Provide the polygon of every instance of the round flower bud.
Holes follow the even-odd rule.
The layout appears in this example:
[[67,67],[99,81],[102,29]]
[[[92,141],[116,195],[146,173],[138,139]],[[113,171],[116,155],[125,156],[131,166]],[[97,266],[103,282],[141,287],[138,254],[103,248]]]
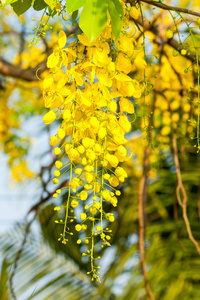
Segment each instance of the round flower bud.
[[100,226],[96,226],[96,230],[99,231],[103,230],[102,229],[102,227]]
[[52,136],[50,139],[50,144],[53,148],[54,147],[58,144],[59,139],[55,136]]
[[173,37],[173,31],[169,29],[168,29],[165,34],[166,38],[169,39]]
[[79,204],[80,203],[76,200],[72,200],[71,203],[71,207],[76,208]]
[[88,198],[88,193],[85,191],[81,191],[80,194],[80,198],[83,202],[84,201]]
[[184,49],[181,50],[181,55],[186,55],[187,53],[188,52]]
[[76,232],[77,231],[80,231],[82,228],[83,227],[79,224],[78,223],[75,227]]
[[80,154],[83,154],[85,152],[85,148],[81,145],[80,146],[79,145],[77,149]]
[[87,217],[88,216],[84,213],[82,213],[81,212],[80,217],[81,220],[85,220]]
[[75,171],[75,172],[76,175],[80,175],[82,173],[82,169],[81,168],[77,168]]
[[114,222],[115,220],[114,216],[110,216],[108,220],[111,222]]
[[61,148],[57,147],[54,149],[54,151],[55,155],[59,155],[61,152]]
[[63,165],[63,163],[62,162],[57,160],[55,163],[55,165],[56,169],[60,169]]
[[109,180],[110,176],[111,175],[107,173],[103,175],[103,177],[105,180]]
[[59,179],[57,178],[55,178],[52,180],[54,184],[58,184],[59,183]]
[[57,170],[55,171],[54,172],[54,176],[56,177],[60,176],[60,172]]

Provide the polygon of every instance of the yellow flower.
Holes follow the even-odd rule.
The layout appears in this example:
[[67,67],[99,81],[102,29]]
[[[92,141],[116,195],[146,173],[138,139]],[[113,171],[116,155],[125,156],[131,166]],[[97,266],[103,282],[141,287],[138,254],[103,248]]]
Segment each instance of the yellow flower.
[[80,199],[83,201],[85,201],[88,197],[88,193],[85,191],[81,191],[80,195]]

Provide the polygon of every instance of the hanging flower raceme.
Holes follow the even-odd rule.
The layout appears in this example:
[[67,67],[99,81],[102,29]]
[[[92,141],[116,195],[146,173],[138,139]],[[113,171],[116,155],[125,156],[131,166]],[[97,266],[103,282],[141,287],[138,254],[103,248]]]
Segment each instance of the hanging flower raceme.
[[[103,205],[107,203],[112,207],[117,207],[117,197],[121,194],[118,186],[126,180],[127,174],[121,165],[128,158],[125,146],[126,142],[125,134],[130,131],[132,126],[126,113],[134,113],[134,107],[132,103],[127,97],[140,97],[143,89],[143,85],[128,75],[132,70],[145,68],[146,62],[141,58],[137,58],[134,46],[134,40],[125,29],[125,21],[129,13],[125,9],[124,24],[118,41],[114,44],[110,22],[97,40],[90,43],[85,33],[78,35],[77,41],[73,42],[66,48],[67,39],[64,32],[60,31],[58,38],[58,46],[48,58],[47,65],[50,70],[43,84],[45,106],[51,110],[43,117],[44,123],[49,124],[55,120],[56,116],[61,118],[61,124],[56,134],[51,137],[50,144],[54,147],[54,153],[59,157],[56,162],[53,183],[57,184],[62,173],[68,172],[69,176],[68,194],[65,206],[65,216],[63,232],[59,239],[65,244],[68,240],[68,236],[73,234],[69,231],[68,223],[75,221],[71,214],[75,208],[84,202],[84,211],[79,215],[80,223],[76,224],[74,230],[82,233],[77,242],[79,244],[84,243],[89,245],[89,250],[82,255],[90,256],[92,280],[99,279],[98,267],[94,264],[94,252],[95,242],[100,238],[102,242],[100,246],[108,245],[111,238],[111,231],[108,227],[110,222],[115,221],[114,212],[106,213]],[[87,228],[88,222],[92,223],[90,236],[85,236],[84,232]],[[69,159],[66,166],[59,158],[65,156]],[[52,197],[56,198],[62,189],[58,189]]]

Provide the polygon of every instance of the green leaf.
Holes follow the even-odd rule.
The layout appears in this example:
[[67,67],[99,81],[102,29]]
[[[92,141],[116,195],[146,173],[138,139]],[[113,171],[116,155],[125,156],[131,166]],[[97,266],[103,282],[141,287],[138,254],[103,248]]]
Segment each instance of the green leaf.
[[14,3],[11,5],[15,13],[19,16],[25,13],[31,6],[32,0],[18,0],[18,1]]
[[121,29],[122,23],[122,21],[119,14],[118,13],[114,4],[112,1],[108,1],[108,9],[111,19],[111,23],[113,32],[115,36],[116,41],[119,37]]
[[67,12],[70,13],[75,11],[84,6],[85,2],[87,1],[85,0],[66,0],[66,2]]
[[78,15],[78,10],[77,10],[73,12],[72,15],[72,22],[75,22]]
[[50,10],[54,10],[55,7],[58,2],[58,0],[44,0],[44,2],[52,9]]
[[11,4],[17,1],[18,0],[1,0],[2,5],[5,6],[9,4]]
[[111,0],[115,6],[116,9],[121,18],[123,17],[123,8],[120,2],[118,1],[120,0]]
[[47,4],[43,1],[45,0],[35,0],[33,6],[33,8],[37,11],[39,11],[47,7]]
[[87,0],[85,4],[82,12],[80,18],[79,25],[82,30],[88,37],[90,42],[91,42],[97,38],[101,33],[105,27],[107,22],[107,12],[108,4],[107,0]]

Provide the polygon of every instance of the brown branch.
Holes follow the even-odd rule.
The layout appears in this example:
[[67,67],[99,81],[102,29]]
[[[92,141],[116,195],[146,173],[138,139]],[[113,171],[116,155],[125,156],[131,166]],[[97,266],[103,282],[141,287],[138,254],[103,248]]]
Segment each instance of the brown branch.
[[[186,227],[189,238],[195,246],[198,253],[200,256],[200,248],[197,241],[196,240],[193,235],[187,213],[187,202],[188,200],[186,191],[182,181],[181,173],[180,168],[180,164],[179,160],[178,155],[177,143],[175,130],[173,125],[172,116],[172,111],[171,114],[171,118],[172,134],[172,138],[173,154],[175,166],[176,166],[177,178],[178,181],[176,189],[176,196],[179,204],[182,208],[183,218],[185,222]],[[181,196],[182,193],[182,198]]]
[[38,71],[38,76],[43,72],[46,70],[46,60],[40,63],[34,68],[23,69],[19,66],[16,66],[6,61],[2,58],[0,58],[0,74],[5,75],[3,76],[8,76],[27,81],[34,81],[38,80],[37,76],[36,75],[37,69]]
[[[22,67],[13,65],[2,58],[0,58],[0,74],[5,75],[3,76],[8,76],[27,81],[37,81],[40,74],[44,72],[47,68],[46,64],[47,60],[47,59],[38,64],[37,65],[36,67],[32,68],[23,69]],[[72,33],[76,32],[79,27],[77,26],[71,30],[66,33],[67,36],[71,35]],[[53,50],[49,49],[46,53],[47,53],[47,56],[51,54]],[[37,72],[37,77],[36,75]]]
[[[138,212],[139,234],[139,244],[140,258],[143,276],[144,276],[145,286],[148,295],[151,300],[155,299],[150,287],[148,280],[146,267],[145,262],[145,249],[144,245],[145,227],[145,211],[147,195],[147,182],[149,166],[149,156],[150,152],[149,145],[145,148],[144,156],[143,169],[143,173],[139,183],[138,205]],[[152,112],[149,122],[149,128],[148,139],[150,143],[151,141],[151,128],[153,124],[153,120],[156,100],[156,94],[157,96],[156,92],[154,95],[152,107]],[[156,89],[158,89],[160,79],[161,65],[161,61],[163,53],[163,45],[160,45],[160,49],[159,68],[158,74],[156,82]]]
[[145,148],[144,159],[143,174],[140,180],[139,185],[138,206],[138,212],[139,232],[139,244],[140,258],[143,276],[144,276],[145,285],[147,293],[150,299],[153,300],[155,299],[151,290],[148,280],[147,276],[147,272],[145,263],[145,259],[144,238],[144,230],[145,226],[144,213],[144,208],[147,195],[147,175],[149,167],[148,156],[149,158],[149,148],[148,146]]
[[200,218],[200,183],[199,183],[197,195],[197,201],[198,215],[199,220]]
[[[148,4],[151,5],[155,6],[164,10],[173,11],[184,13],[196,16],[199,16],[200,18],[200,13],[187,9],[173,6],[171,6],[158,2],[150,0],[138,0],[139,2],[143,2]],[[129,0],[131,1],[126,1],[132,4],[133,5],[134,0]]]
[[[163,34],[162,35],[163,30],[160,30],[160,27],[164,26],[163,25],[159,23],[159,25],[156,21],[157,19],[152,22],[150,22],[146,17],[144,20],[144,27],[145,31],[151,31],[156,36],[156,40],[160,39],[162,44],[162,42],[164,42],[176,50],[180,52],[181,52],[182,49],[185,49],[187,51],[186,55],[183,56],[188,59],[192,62],[196,62],[196,57],[195,53],[185,46],[183,48],[183,45],[178,42],[175,38],[168,39],[167,40]],[[143,26],[142,18],[140,17],[135,21],[141,26]],[[200,64],[200,60],[199,58],[199,62]]]

